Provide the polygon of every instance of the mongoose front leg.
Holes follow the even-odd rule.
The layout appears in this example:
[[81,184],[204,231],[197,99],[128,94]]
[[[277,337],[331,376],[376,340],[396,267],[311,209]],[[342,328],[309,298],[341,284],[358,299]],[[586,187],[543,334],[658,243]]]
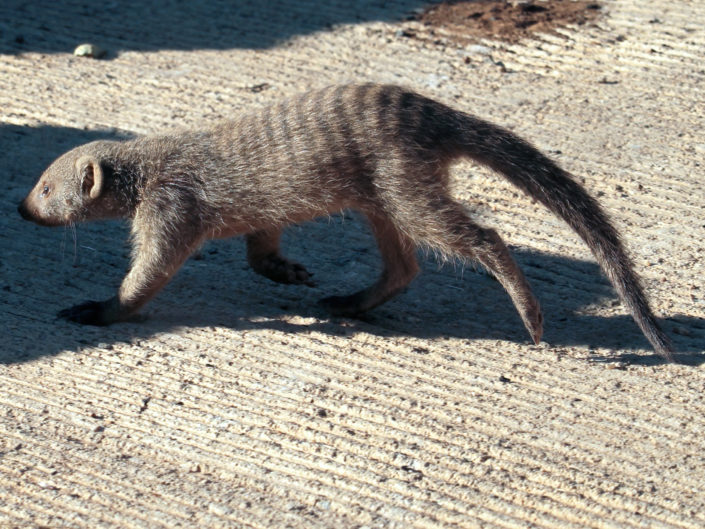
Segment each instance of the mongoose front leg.
[[279,247],[282,229],[273,229],[254,232],[246,236],[248,261],[255,272],[276,282],[288,284],[304,284],[311,287],[316,285],[312,279],[312,274],[307,271],[303,265],[288,260],[280,254]]
[[415,246],[409,238],[401,234],[389,217],[380,213],[368,213],[367,216],[377,241],[384,265],[383,273],[375,284],[351,295],[343,296],[333,296],[322,299],[319,303],[335,316],[356,316],[385,302],[401,292],[413,279],[420,272],[415,252]]
[[133,252],[134,258],[130,271],[123,280],[116,296],[104,301],[87,301],[59,312],[58,316],[81,324],[98,325],[106,325],[128,319],[161,290],[201,242],[196,233],[189,234],[187,229],[181,230],[179,241],[175,243],[172,236],[168,237],[169,228],[164,226],[142,224],[139,231],[133,230],[135,247]]

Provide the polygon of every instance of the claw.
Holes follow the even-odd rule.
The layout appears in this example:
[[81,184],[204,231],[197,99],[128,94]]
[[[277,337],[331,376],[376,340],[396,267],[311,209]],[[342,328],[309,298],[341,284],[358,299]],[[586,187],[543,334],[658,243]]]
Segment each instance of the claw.
[[102,326],[107,324],[104,319],[105,303],[90,300],[62,310],[57,313],[57,317],[78,323],[83,324]]
[[334,316],[347,317],[354,317],[358,316],[365,311],[360,310],[358,302],[357,304],[352,296],[331,296],[320,299],[317,303]]
[[265,257],[252,264],[254,270],[258,273],[276,282],[288,284],[301,284],[313,287],[317,285],[311,280],[312,274],[308,272],[304,266],[298,263],[292,262],[278,255],[274,254]]

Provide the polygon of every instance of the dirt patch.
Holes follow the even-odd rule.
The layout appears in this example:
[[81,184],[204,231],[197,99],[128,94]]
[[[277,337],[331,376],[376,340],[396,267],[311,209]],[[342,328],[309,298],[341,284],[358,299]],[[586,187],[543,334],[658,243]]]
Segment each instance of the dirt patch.
[[448,1],[431,7],[417,16],[417,20],[432,28],[440,28],[453,35],[454,39],[464,44],[479,38],[492,38],[513,42],[537,32],[550,32],[559,27],[571,24],[584,24],[598,17],[602,8],[597,2],[561,0],[514,2],[487,0],[471,1]]

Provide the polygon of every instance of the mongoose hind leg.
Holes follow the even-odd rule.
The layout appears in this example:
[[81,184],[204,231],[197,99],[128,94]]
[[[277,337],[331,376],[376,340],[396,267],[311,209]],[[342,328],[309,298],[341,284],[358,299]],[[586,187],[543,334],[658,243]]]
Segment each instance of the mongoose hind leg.
[[255,272],[276,282],[288,284],[304,284],[311,287],[315,286],[311,275],[302,264],[290,261],[282,256],[279,251],[279,245],[282,229],[264,230],[251,233],[246,236],[248,262]]
[[474,223],[467,215],[461,205],[446,197],[441,197],[438,203],[429,209],[427,221],[430,225],[431,234],[424,237],[426,243],[448,254],[454,254],[466,259],[473,259],[478,261],[496,278],[509,294],[524,324],[535,343],[539,344],[543,330],[543,318],[539,303],[533,294],[525,277],[503,240],[493,229],[484,228]]
[[480,233],[483,237],[482,242],[475,248],[476,259],[491,272],[508,292],[526,328],[535,344],[540,342],[543,332],[543,317],[539,302],[533,294],[523,273],[509,251],[505,243],[497,233],[491,229],[480,228]]
[[319,303],[335,316],[356,316],[385,302],[401,292],[413,279],[420,272],[415,252],[415,247],[412,241],[398,230],[390,218],[378,212],[372,213],[366,213],[376,239],[383,260],[384,268],[380,277],[375,284],[367,288],[347,296],[333,296],[322,299]]

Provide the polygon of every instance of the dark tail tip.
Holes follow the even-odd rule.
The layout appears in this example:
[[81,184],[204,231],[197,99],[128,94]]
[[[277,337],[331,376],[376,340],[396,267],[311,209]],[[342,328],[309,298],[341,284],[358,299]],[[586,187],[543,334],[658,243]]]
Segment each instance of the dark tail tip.
[[672,345],[668,342],[664,344],[659,344],[657,345],[652,342],[655,352],[665,359],[669,363],[677,363],[674,355],[674,351]]
[[674,354],[674,349],[669,339],[664,335],[658,344],[654,344],[654,348],[656,352],[664,358],[667,362],[672,363],[677,363]]
[[674,356],[674,348],[669,338],[661,328],[653,317],[650,314],[649,317],[643,318],[637,316],[635,318],[642,331],[652,345],[656,353],[663,357],[668,363],[676,363]]

